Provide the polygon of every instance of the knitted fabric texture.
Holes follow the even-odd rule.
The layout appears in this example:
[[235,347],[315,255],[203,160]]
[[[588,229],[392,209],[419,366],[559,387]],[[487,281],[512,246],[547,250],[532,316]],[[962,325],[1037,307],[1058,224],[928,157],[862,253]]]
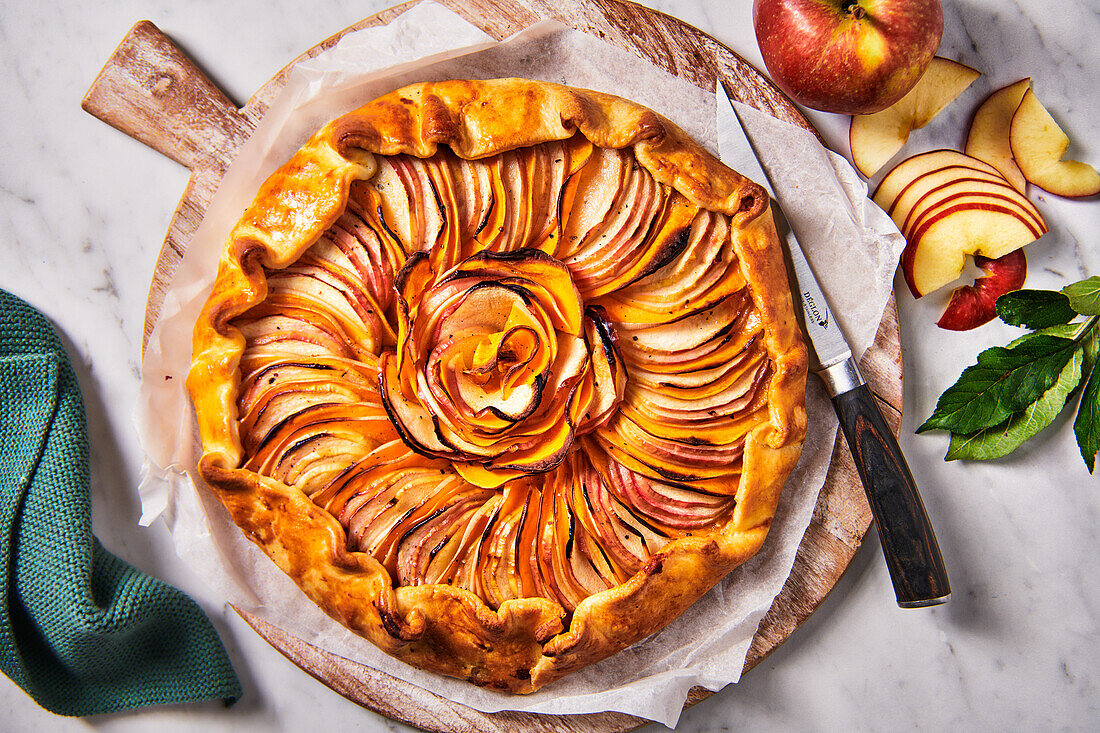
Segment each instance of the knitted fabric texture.
[[91,532],[87,431],[80,389],[58,336],[40,314],[18,298],[0,290],[0,557],[4,566],[0,578],[0,669],[43,707],[60,715],[83,716],[158,704],[221,698],[231,703],[241,695],[240,685],[218,636],[200,608],[182,592],[140,572],[102,548]]

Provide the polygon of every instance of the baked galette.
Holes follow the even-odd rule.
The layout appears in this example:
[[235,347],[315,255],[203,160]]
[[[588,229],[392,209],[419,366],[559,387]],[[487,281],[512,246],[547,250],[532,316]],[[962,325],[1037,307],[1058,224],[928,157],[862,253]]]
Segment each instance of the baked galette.
[[203,442],[201,474],[243,531],[329,615],[387,652],[415,666],[524,694],[624,648],[665,626],[761,546],[804,437],[806,353],[793,314],[785,271],[765,192],[712,157],[670,122],[642,107],[611,95],[520,79],[422,83],[394,91],[326,125],[265,182],[228,239],[210,297],[195,327],[190,389]]

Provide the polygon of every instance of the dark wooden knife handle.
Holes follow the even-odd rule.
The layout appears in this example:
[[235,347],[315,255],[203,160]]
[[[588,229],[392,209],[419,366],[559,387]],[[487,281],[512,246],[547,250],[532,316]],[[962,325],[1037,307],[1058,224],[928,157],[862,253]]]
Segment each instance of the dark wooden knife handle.
[[920,607],[945,602],[950,594],[949,580],[935,535],[909,468],[894,436],[888,428],[869,388],[864,384],[833,397],[833,403],[867,495],[894,587],[898,605],[904,607]]

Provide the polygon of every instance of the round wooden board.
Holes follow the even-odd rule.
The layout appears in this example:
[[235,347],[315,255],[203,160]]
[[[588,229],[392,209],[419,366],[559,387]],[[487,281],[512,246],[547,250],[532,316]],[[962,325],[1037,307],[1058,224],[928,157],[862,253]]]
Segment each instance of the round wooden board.
[[[384,24],[420,1],[412,0],[375,14],[323,41],[295,59],[256,92],[240,111],[165,35],[147,21],[136,24],[104,66],[82,103],[85,110],[192,169],[192,176],[173,217],[153,275],[147,306],[143,345],[154,325],[167,287],[215,189],[234,154],[284,85],[291,66],[332,46],[347,32]],[[710,91],[719,77],[731,97],[812,131],[809,122],[778,89],[739,56],[706,34],[668,15],[619,0],[437,0],[496,38],[504,38],[540,19],[553,19],[635,53],[667,71]],[[243,611],[238,611],[253,629],[298,666],[344,696],[382,715],[431,731],[575,731],[624,732],[646,724],[647,720],[619,713],[559,716],[510,712],[486,714],[452,702],[370,668],[316,648]],[[871,514],[846,444],[838,435],[829,472],[787,583],[762,621],[748,653],[744,671],[749,671],[794,632],[828,595],[858,549],[871,521]],[[893,432],[900,428],[902,400],[902,358],[896,306],[891,297],[874,344],[860,364]],[[687,706],[712,694],[703,688],[692,689]]]

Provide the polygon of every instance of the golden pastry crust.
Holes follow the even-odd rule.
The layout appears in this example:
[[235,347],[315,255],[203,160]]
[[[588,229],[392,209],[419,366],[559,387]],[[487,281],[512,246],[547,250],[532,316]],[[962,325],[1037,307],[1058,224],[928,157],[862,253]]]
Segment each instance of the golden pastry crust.
[[[607,657],[661,628],[760,548],[784,482],[796,463],[807,424],[803,405],[807,357],[791,306],[781,253],[763,190],[720,163],[678,128],[652,111],[611,95],[527,80],[451,81],[399,88],[320,129],[287,164],[270,176],[227,240],[212,291],[194,330],[193,362],[188,380],[204,448],[199,471],[247,537],[260,546],[324,611],[385,651],[418,667],[517,693],[531,692],[563,675]],[[747,405],[720,428],[737,434],[730,459],[709,474],[680,475],[662,466],[646,468],[630,438],[648,418],[620,416],[620,405],[635,405],[621,381],[644,371],[647,354],[631,342],[614,346],[604,337],[607,367],[596,368],[599,339],[616,317],[633,318],[635,328],[650,312],[619,293],[678,264],[669,257],[684,252],[688,229],[679,226],[670,245],[638,264],[629,284],[580,278],[575,292],[563,285],[528,315],[513,307],[506,336],[552,312],[560,316],[555,337],[563,351],[571,344],[587,344],[586,367],[561,367],[577,395],[585,395],[586,405],[615,405],[597,417],[581,417],[580,396],[540,417],[561,428],[567,443],[528,472],[468,451],[481,448],[480,432],[460,451],[453,436],[440,443],[413,435],[420,408],[398,389],[416,390],[416,377],[405,373],[421,366],[408,333],[418,328],[417,303],[427,286],[441,288],[439,271],[467,267],[469,277],[500,278],[506,256],[447,254],[441,238],[420,256],[407,255],[394,304],[383,304],[392,288],[378,287],[374,305],[401,323],[369,327],[376,310],[359,303],[358,320],[365,325],[345,354],[310,367],[343,370],[368,420],[377,420],[383,405],[403,440],[381,445],[382,438],[363,449],[409,455],[409,471],[435,471],[478,502],[493,497],[499,514],[510,495],[542,507],[552,527],[553,501],[582,501],[588,510],[570,503],[568,544],[592,510],[587,480],[614,485],[616,473],[700,491],[722,509],[709,526],[666,531],[660,548],[628,575],[624,565],[603,555],[624,580],[600,591],[519,595],[539,578],[502,582],[481,593],[477,582],[402,584],[392,570],[398,550],[353,550],[348,521],[342,521],[314,495],[258,466],[264,449],[249,432],[263,418],[242,389],[242,358],[255,341],[248,318],[276,318],[279,286],[273,279],[324,237],[387,163],[381,156],[446,157],[460,161],[496,160],[492,156],[550,143],[567,158],[623,149],[695,221],[708,220],[733,264],[723,277],[741,289],[733,296],[713,289],[715,313],[722,303],[738,303],[736,325],[753,331],[740,353],[753,352],[753,367],[739,376]],[[531,281],[555,278],[558,264],[528,248],[510,256]],[[561,214],[542,241],[543,252],[564,238]],[[618,344],[654,332],[618,325]],[[573,298],[583,300],[584,326],[569,315]],[[551,496],[550,482],[574,489],[573,499]],[[390,374],[391,382],[356,381],[356,369],[368,376]],[[510,536],[517,548],[525,537],[523,520]],[[419,282],[414,260],[431,261]],[[682,322],[708,315],[698,305]],[[498,598],[500,588],[512,583],[511,597]],[[478,352],[464,358],[497,364]],[[466,505],[456,500],[435,512]]]

